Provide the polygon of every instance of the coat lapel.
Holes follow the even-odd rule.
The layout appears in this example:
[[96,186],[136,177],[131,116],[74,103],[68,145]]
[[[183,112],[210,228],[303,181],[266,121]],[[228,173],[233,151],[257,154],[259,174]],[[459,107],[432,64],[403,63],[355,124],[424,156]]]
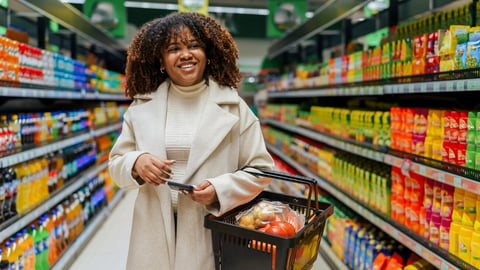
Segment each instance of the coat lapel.
[[167,105],[168,87],[169,83],[168,81],[161,84],[155,92],[146,95],[136,96],[135,98],[147,100],[145,103],[138,106],[139,113],[137,114],[139,118],[135,127],[141,132],[136,133],[136,135],[141,137],[136,140],[145,143],[146,149],[138,149],[143,150],[151,151],[151,153],[162,157],[166,157],[165,136],[165,129]]
[[210,80],[210,91],[208,100],[203,113],[198,124],[197,131],[194,137],[188,163],[185,174],[185,179],[189,179],[212,153],[224,139],[238,121],[238,116],[221,107],[222,105],[229,104],[238,104],[239,102],[237,93],[233,90],[227,89],[220,89],[219,87],[214,81]]

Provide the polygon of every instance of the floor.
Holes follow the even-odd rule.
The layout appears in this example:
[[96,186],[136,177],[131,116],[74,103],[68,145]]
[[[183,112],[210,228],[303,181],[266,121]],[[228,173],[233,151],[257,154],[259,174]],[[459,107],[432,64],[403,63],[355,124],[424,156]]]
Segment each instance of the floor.
[[[125,269],[129,240],[133,207],[133,202],[136,195],[136,191],[128,191],[120,202],[113,210],[108,218],[103,224],[95,235],[91,239],[68,270],[120,270]],[[330,268],[323,260],[319,255],[313,270],[329,270]]]

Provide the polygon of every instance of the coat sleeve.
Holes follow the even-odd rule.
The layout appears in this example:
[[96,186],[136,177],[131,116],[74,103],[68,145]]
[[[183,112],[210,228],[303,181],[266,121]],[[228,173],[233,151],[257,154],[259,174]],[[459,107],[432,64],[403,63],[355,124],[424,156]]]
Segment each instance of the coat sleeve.
[[[224,174],[208,180],[215,188],[219,202],[209,206],[207,206],[207,210],[214,215],[219,216],[238,206],[246,203],[250,201],[266,188],[271,181],[269,178],[259,178],[243,171],[236,171],[236,172]],[[246,122],[240,130],[240,143],[239,162],[238,167],[239,169],[247,165],[265,169],[272,169],[274,165],[273,160],[266,148],[259,121],[245,104],[244,108],[246,107],[248,111],[245,112],[246,119],[241,119],[242,122]]]
[[108,166],[110,174],[113,180],[120,188],[129,189],[140,188],[144,183],[137,175],[133,173],[133,167],[139,155],[146,153],[143,151],[137,151],[136,148],[135,138],[128,110],[124,116],[121,134],[117,139],[110,153]]

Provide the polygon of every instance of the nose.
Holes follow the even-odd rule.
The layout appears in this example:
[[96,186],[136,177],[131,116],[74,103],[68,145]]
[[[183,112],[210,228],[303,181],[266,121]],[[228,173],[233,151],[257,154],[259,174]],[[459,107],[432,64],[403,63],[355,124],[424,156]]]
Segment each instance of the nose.
[[192,52],[191,54],[190,50],[186,49],[184,50],[182,50],[181,57],[181,59],[190,59],[192,56]]

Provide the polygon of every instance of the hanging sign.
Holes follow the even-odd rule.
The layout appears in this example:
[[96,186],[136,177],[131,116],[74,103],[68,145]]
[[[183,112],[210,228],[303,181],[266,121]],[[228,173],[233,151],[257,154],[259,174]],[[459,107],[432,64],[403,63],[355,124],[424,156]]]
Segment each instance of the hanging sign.
[[278,37],[284,35],[288,30],[292,29],[298,25],[305,21],[305,16],[307,8],[307,2],[304,0],[269,0],[269,13],[267,23],[267,37]]
[[83,9],[86,16],[89,17],[92,23],[106,30],[114,37],[125,37],[126,13],[126,9],[124,5],[124,1],[112,0],[85,0],[84,7]]
[[178,3],[180,12],[195,12],[200,13],[206,15],[208,15],[208,0],[179,0]]

